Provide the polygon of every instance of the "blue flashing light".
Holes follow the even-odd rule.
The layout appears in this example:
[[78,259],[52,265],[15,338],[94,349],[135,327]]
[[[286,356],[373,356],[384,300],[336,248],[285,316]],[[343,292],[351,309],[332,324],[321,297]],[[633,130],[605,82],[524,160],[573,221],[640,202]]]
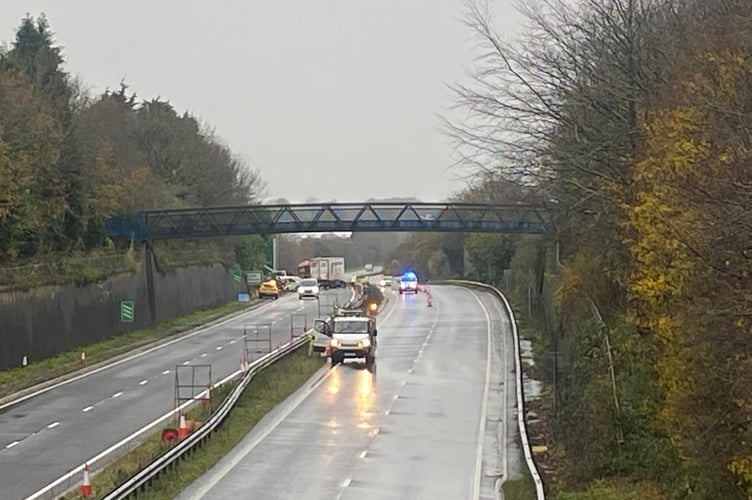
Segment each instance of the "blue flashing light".
[[417,275],[412,271],[407,271],[403,273],[402,278],[403,280],[410,281],[417,281]]

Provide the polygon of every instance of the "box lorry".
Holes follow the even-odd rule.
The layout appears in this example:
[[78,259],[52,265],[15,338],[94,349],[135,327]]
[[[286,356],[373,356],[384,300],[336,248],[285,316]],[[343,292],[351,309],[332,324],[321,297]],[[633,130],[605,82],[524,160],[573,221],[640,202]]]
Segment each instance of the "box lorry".
[[298,266],[298,272],[301,277],[308,277],[317,279],[321,288],[340,287],[345,287],[345,262],[344,257],[314,257],[301,262]]

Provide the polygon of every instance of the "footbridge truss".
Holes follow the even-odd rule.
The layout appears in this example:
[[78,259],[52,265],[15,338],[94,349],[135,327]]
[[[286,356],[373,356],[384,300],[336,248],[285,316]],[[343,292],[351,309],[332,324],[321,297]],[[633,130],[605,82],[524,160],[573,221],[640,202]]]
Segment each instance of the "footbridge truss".
[[549,211],[540,207],[518,204],[498,205],[459,203],[341,203],[262,205],[155,210],[144,211],[131,215],[113,217],[104,223],[110,239],[144,241],[167,239],[226,236],[230,235],[368,231],[373,232],[492,232],[542,234],[550,231]]

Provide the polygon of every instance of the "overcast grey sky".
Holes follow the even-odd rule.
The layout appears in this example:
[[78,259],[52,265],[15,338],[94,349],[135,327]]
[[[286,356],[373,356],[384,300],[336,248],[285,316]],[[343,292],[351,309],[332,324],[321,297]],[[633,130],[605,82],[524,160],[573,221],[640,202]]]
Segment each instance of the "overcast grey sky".
[[[217,134],[251,166],[258,169],[267,184],[268,197],[283,197],[295,203],[309,197],[357,202],[370,197],[414,196],[426,201],[436,201],[464,187],[456,171],[450,170],[451,148],[446,137],[438,131],[439,118],[452,103],[445,84],[464,81],[474,54],[469,31],[460,21],[463,15],[463,0],[301,0],[293,1],[227,0],[223,1],[169,0],[3,0],[0,39],[9,43],[23,15],[45,13],[65,56],[69,73],[80,75],[94,92],[117,87],[123,78],[140,98],[167,97],[179,111],[190,111],[215,128]],[[520,20],[510,0],[491,0],[496,30],[511,35]]]

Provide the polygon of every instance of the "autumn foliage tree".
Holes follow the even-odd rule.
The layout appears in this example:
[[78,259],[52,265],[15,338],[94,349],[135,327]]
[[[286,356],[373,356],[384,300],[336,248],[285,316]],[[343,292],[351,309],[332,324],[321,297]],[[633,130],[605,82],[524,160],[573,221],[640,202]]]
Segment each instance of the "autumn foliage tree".
[[[563,319],[562,345],[573,355],[562,382],[570,399],[559,406],[557,436],[570,465],[560,488],[584,488],[589,480],[615,480],[592,487],[596,497],[632,498],[636,491],[616,479],[650,482],[642,491],[649,498],[752,498],[752,359],[750,291],[752,267],[752,157],[752,4],[746,0],[706,2],[699,0],[542,0],[521,3],[528,23],[519,43],[504,40],[493,31],[483,8],[473,2],[467,19],[486,49],[468,85],[455,87],[458,105],[469,113],[466,123],[448,125],[464,164],[482,173],[522,182],[559,208],[556,237],[563,246],[563,270],[556,268],[557,304]],[[610,411],[604,380],[602,331],[592,329],[591,305],[601,308],[611,342],[620,412]],[[617,443],[612,428],[624,433]]]
[[27,15],[21,22],[10,50],[0,54],[0,264],[52,253],[86,252],[106,245],[103,222],[107,216],[145,209],[247,203],[257,199],[264,186],[258,173],[250,169],[200,121],[188,113],[179,114],[169,102],[158,99],[140,103],[124,83],[115,91],[109,90],[98,96],[90,96],[65,71],[62,50],[56,45],[45,16],[35,19]]

